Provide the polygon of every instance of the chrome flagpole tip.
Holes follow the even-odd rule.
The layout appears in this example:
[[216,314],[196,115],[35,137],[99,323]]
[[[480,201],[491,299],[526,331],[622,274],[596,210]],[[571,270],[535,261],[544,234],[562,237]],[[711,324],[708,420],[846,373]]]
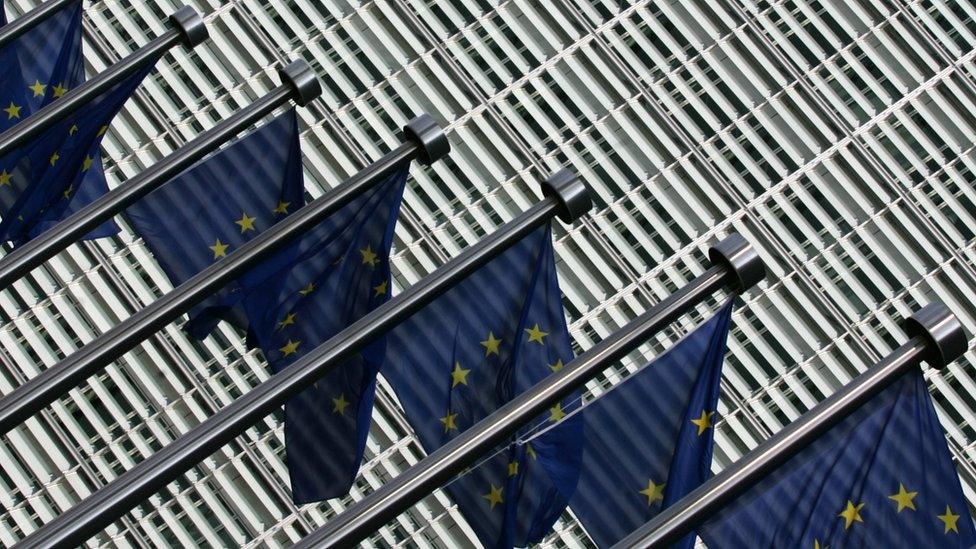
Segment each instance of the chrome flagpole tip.
[[765,265],[754,248],[744,237],[737,233],[732,233],[711,246],[708,251],[709,260],[714,264],[723,264],[729,269],[734,281],[735,290],[740,293],[745,291],[757,284],[765,277]]
[[429,165],[447,155],[451,149],[450,144],[441,126],[428,114],[424,113],[410,120],[403,128],[403,132],[406,139],[416,142],[419,147],[418,158],[423,165]]
[[903,326],[909,337],[920,336],[927,341],[928,350],[925,356],[925,361],[932,367],[940,369],[961,356],[968,348],[968,340],[962,325],[956,317],[943,302],[933,302],[926,305],[905,319]]
[[193,48],[201,43],[208,38],[209,33],[204,21],[198,12],[190,6],[184,6],[169,16],[170,23],[180,32],[183,44],[188,48]]
[[279,69],[279,75],[282,83],[286,83],[290,85],[294,92],[294,101],[300,106],[304,106],[319,96],[322,90],[320,82],[312,67],[305,60],[296,60]]
[[550,176],[541,184],[544,197],[554,197],[560,202],[558,216],[563,222],[571,223],[591,209],[592,205],[589,190],[581,178],[574,173],[566,169],[561,169]]

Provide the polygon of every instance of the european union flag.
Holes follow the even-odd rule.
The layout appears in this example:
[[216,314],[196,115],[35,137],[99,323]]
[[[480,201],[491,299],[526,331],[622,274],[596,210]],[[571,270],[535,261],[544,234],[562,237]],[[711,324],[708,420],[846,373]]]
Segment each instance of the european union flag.
[[[391,294],[389,255],[408,170],[404,168],[353,200],[293,244],[253,270],[244,306],[256,344],[261,348],[276,373],[389,299]],[[361,462],[369,430],[377,374],[382,364],[384,344],[381,338],[286,403],[284,427],[288,466],[295,503],[307,503],[345,495],[352,485]]]
[[738,498],[697,531],[710,548],[737,547],[809,547],[818,549],[830,547],[974,547],[976,532],[939,421],[920,370],[914,369]]
[[[602,548],[612,545],[709,478],[713,446],[713,429],[732,306],[731,300],[714,316],[649,364],[583,408],[585,440],[580,478],[570,506],[593,540]],[[694,543],[694,536],[688,536],[678,545],[689,549]]]
[[[101,165],[100,142],[111,120],[151,69],[150,65],[96,97],[84,108],[46,130],[30,142],[0,158],[0,239],[20,244],[50,227],[105,193],[107,188]],[[83,81],[81,50],[81,2],[68,6],[0,51],[1,62],[8,70],[4,86],[9,97],[0,99],[6,105],[0,117],[10,127],[46,104],[64,95],[71,88]],[[114,234],[119,229],[111,222],[107,222],[84,237],[93,238]]]
[[[179,285],[303,205],[303,180],[297,118],[292,109],[189,168],[127,209],[125,213],[134,230],[139,234],[173,284]],[[244,295],[240,284],[232,284],[192,310],[186,329],[193,335],[204,338],[222,318],[246,329],[248,323],[242,307],[235,307]]]
[[[536,230],[389,333],[383,373],[393,387],[425,450],[433,451],[572,360],[573,354],[562,305],[549,226]],[[552,408],[538,422],[554,426],[528,444],[512,444],[445,486],[447,491],[486,547],[524,545],[541,540],[563,510],[577,482],[581,422],[576,418],[565,418],[565,408],[579,399],[575,394]]]
[[[185,329],[194,337],[203,338],[223,319],[247,331],[250,344],[261,348],[275,373],[328,339],[389,298],[392,292],[388,256],[408,170],[402,169],[359,196],[311,230],[255,266],[222,291],[192,311]],[[184,281],[302,205],[302,171],[296,119],[293,110],[174,179],[128,210],[133,224],[175,284]],[[382,362],[383,344],[381,339],[285,404],[285,440],[294,501],[305,503],[346,495],[357,473],[369,430],[376,376]]]
[[0,131],[6,130],[83,82],[85,78],[82,51],[82,1],[78,0],[68,4],[0,49],[0,82],[4,91],[0,99]]

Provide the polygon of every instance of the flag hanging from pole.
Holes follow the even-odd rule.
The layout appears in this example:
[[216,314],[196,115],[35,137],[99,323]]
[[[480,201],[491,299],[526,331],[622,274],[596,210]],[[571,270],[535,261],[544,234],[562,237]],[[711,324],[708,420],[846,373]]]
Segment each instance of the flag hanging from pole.
[[[0,158],[0,241],[10,241],[18,245],[39,234],[107,192],[107,186],[102,168],[100,143],[111,121],[151,69],[151,64],[92,99],[85,107],[47,129],[24,145]],[[8,97],[0,97],[3,106],[0,121],[8,129],[49,103],[57,100],[84,80],[81,44],[81,1],[69,5],[5,47],[0,53],[5,89]],[[107,236],[117,232],[117,226],[109,220],[83,238]]]
[[974,547],[976,532],[946,440],[921,371],[915,368],[739,497],[699,528],[698,533],[711,549],[750,547],[758,548],[803,547],[822,549],[829,547]]
[[[563,311],[549,226],[541,227],[412,316],[388,335],[383,373],[392,386],[425,450],[433,451],[572,360],[573,354]],[[575,487],[579,462],[580,421],[564,417],[564,408],[579,400],[576,394],[549,409],[537,422],[556,426],[526,445],[506,445],[486,461],[450,482],[445,488],[485,547],[521,546],[541,540],[558,517]]]
[[[197,338],[203,338],[223,319],[247,331],[249,345],[261,348],[273,371],[278,372],[390,298],[392,291],[388,257],[408,171],[405,167],[355,198],[293,242],[272,253],[204,303],[194,308],[184,329]],[[229,254],[263,229],[302,207],[300,154],[296,120],[293,110],[165,184],[126,212],[174,283],[178,284]],[[357,473],[369,430],[376,376],[382,362],[383,340],[377,341],[285,404],[285,442],[294,500],[300,504],[346,495]]]
[[[584,422],[583,455],[580,480],[569,505],[592,539],[601,547],[609,547],[709,478],[713,445],[713,434],[721,375],[731,317],[731,300],[714,316],[649,364],[581,409]],[[687,536],[677,547],[691,548],[694,543],[694,536]]]

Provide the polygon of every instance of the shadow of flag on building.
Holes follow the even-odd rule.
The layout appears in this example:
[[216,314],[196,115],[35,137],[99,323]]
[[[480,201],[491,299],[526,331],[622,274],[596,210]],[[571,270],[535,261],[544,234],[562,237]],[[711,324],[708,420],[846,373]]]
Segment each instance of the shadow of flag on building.
[[[570,506],[592,539],[601,547],[611,546],[705,481],[710,476],[715,416],[732,308],[731,300],[714,316],[653,361],[584,407],[580,413],[584,421],[583,457],[580,478]],[[694,545],[694,536],[689,536],[676,546],[688,549]]]
[[697,530],[710,549],[750,547],[758,548],[803,547],[819,549],[846,547],[973,547],[976,541],[972,518],[921,370],[915,368],[731,503]]
[[[388,335],[384,371],[421,443],[430,453],[573,359],[573,353],[563,311],[549,226],[541,227],[411,317]],[[575,487],[579,461],[580,421],[569,418],[526,445],[512,444],[452,481],[445,488],[485,547],[523,546],[541,540],[558,517]],[[580,398],[574,394],[537,419],[546,425],[563,419],[565,407]]]
[[[82,109],[46,130],[26,144],[0,158],[0,240],[21,244],[93,201],[107,191],[101,160],[100,143],[111,121],[151,69],[151,64],[93,99]],[[84,81],[81,23],[82,5],[79,1],[70,4],[3,48],[0,57],[4,90],[0,99],[0,131],[27,120],[31,114],[59,98]],[[118,229],[113,222],[106,222],[84,237],[93,238],[115,234]]]

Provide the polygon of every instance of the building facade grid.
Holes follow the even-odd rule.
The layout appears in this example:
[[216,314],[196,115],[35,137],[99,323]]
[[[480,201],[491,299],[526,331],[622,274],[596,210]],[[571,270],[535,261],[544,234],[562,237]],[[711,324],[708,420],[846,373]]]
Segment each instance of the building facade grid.
[[[577,352],[586,349],[706,269],[706,244],[736,230],[757,247],[772,276],[741,298],[733,318],[716,431],[715,471],[726,466],[857,375],[903,340],[899,321],[921,304],[942,299],[974,334],[976,178],[976,4],[969,0],[749,1],[418,0],[190,2],[207,20],[211,39],[191,52],[178,48],[167,54],[113,124],[104,145],[109,184],[119,184],[277,85],[275,72],[285,61],[304,57],[323,78],[324,95],[300,112],[307,193],[318,197],[398,143],[398,129],[413,115],[426,111],[446,125],[454,151],[432,167],[413,166],[391,258],[396,289],[411,285],[539,199],[538,180],[561,166],[579,173],[595,192],[596,206],[579,224],[555,228],[559,274]],[[9,546],[269,377],[264,359],[227,325],[201,343],[187,338],[175,323],[0,441],[0,543]],[[279,416],[269,416],[90,542],[91,546],[286,546],[416,462],[423,453],[387,387],[381,383],[366,459],[352,492],[342,499],[297,507],[290,500]],[[73,246],[0,295],[0,392],[6,393],[172,288],[137,235],[126,230],[118,237]],[[164,30],[166,16],[180,6],[171,0],[103,0],[85,3],[85,46],[89,74],[100,72]],[[973,348],[960,361],[926,374],[971,510],[976,501]],[[446,496],[438,491],[379,531],[364,545],[438,547],[476,545],[475,536]],[[712,299],[588,385],[594,396],[672,344],[719,306]],[[568,513],[543,546],[591,547],[592,543]],[[11,18],[37,4],[32,0],[13,0],[6,5]]]

